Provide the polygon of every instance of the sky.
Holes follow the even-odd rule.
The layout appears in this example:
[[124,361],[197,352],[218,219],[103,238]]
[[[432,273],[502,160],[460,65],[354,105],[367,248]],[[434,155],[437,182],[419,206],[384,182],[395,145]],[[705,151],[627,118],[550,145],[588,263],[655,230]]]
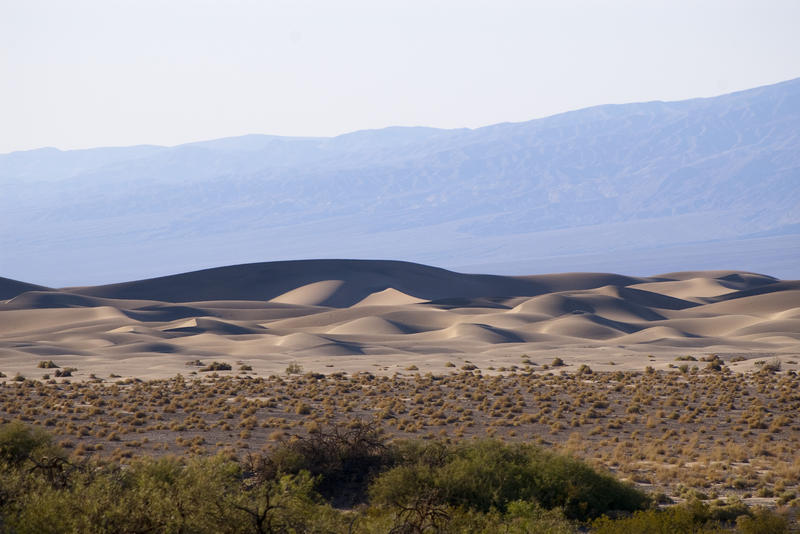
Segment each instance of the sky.
[[50,146],[64,149],[142,144],[173,145],[192,141],[253,133],[300,136],[330,136],[352,131],[394,125],[418,125],[451,128],[528,120],[599,104],[711,96],[800,77],[800,4],[797,0],[715,1],[470,1],[332,1],[74,0],[0,0],[0,153]]

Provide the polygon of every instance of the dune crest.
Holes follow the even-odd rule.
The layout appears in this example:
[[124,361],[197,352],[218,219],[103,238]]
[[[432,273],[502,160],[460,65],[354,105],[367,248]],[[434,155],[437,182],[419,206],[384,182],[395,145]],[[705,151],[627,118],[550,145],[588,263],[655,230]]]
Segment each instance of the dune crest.
[[425,302],[424,299],[417,298],[390,287],[385,290],[374,292],[352,306],[395,306]]

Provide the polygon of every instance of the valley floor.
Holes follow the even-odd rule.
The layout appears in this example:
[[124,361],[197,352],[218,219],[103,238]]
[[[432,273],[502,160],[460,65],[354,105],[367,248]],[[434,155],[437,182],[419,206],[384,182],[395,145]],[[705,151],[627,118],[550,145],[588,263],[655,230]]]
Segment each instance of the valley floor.
[[0,387],[0,419],[44,426],[57,436],[59,444],[79,456],[97,455],[119,459],[143,455],[209,455],[222,450],[241,456],[267,449],[292,437],[359,422],[375,422],[388,437],[457,440],[490,436],[506,441],[532,442],[568,452],[673,500],[737,496],[752,504],[799,504],[800,460],[795,452],[800,448],[800,376],[769,361],[759,373],[734,373],[716,360],[671,370],[597,372],[585,367],[575,372],[506,372],[491,376],[461,369],[445,375],[377,376],[367,372],[355,375],[306,373],[260,378],[244,373],[233,376],[203,373],[202,377],[146,381],[129,379],[116,382],[17,380]]

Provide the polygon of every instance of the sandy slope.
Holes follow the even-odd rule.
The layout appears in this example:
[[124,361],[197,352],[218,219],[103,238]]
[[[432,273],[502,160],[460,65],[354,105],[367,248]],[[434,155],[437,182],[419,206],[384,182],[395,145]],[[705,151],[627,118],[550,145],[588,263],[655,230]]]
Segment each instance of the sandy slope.
[[171,376],[196,370],[185,363],[198,359],[251,365],[257,374],[282,372],[290,362],[298,362],[307,370],[397,372],[416,364],[420,371],[445,372],[471,362],[486,372],[532,360],[536,370],[557,356],[573,366],[586,363],[598,369],[669,367],[679,355],[703,356],[715,352],[728,361],[742,355],[746,360],[730,364],[735,369],[751,369],[755,361],[779,355],[790,370],[800,358],[800,282],[779,280],[759,274],[726,271],[671,273],[644,279],[596,272],[517,277],[462,274],[402,261],[311,260],[233,266],[122,284],[55,290],[0,278],[0,362],[0,372],[38,377],[47,371],[35,367],[43,358],[80,369],[74,377],[121,375],[141,377]]

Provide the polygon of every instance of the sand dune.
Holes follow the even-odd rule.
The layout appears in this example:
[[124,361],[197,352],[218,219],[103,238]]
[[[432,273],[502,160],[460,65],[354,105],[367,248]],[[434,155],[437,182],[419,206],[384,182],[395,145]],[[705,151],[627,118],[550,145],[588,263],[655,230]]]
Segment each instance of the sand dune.
[[714,297],[739,290],[734,284],[711,278],[691,278],[684,280],[669,281],[645,283],[632,286],[636,289],[654,292],[664,295],[680,299],[691,301],[701,301],[706,297]]
[[373,293],[369,295],[353,306],[394,306],[424,302],[425,300],[408,295],[393,288],[387,288],[387,289]]
[[329,339],[319,336],[301,332],[297,332],[282,336],[277,340],[276,345],[287,348],[287,349],[298,350],[316,347],[330,343]]
[[361,335],[400,335],[414,332],[414,329],[410,328],[406,325],[379,317],[362,317],[334,327],[327,332],[332,334]]
[[32,291],[46,291],[48,288],[11,279],[0,277],[0,300],[5,300],[10,299],[25,292]]
[[120,284],[57,290],[0,278],[0,370],[10,377],[16,372],[36,377],[38,361],[45,358],[79,368],[76,380],[94,373],[104,377],[120,368],[142,377],[191,372],[184,364],[195,359],[248,363],[257,372],[281,372],[291,362],[298,361],[308,370],[404,372],[410,360],[422,370],[442,372],[460,362],[470,361],[484,369],[517,364],[528,357],[541,363],[556,355],[567,360],[568,366],[583,363],[599,366],[637,368],[672,365],[677,355],[719,353],[781,356],[789,369],[800,354],[800,282],[735,271],[669,273],[648,278],[599,273],[574,273],[517,277],[464,274],[404,262],[353,260],[315,260],[242,265]]
[[427,335],[427,339],[468,341],[475,343],[491,344],[502,343],[520,343],[524,341],[522,337],[513,331],[496,328],[485,324],[467,323],[459,323],[449,327]]
[[546,323],[542,326],[541,331],[547,333],[584,339],[605,340],[617,337],[629,332],[602,323],[596,316],[588,315],[574,315],[568,316],[560,317]]
[[222,335],[237,335],[256,334],[263,333],[264,328],[259,326],[253,327],[245,327],[229,322],[206,318],[193,318],[175,325],[170,325],[159,329],[165,332],[171,332],[193,334],[206,333],[210,333]]
[[438,268],[398,261],[368,260],[302,260],[238,265],[132,282],[91,287],[71,288],[72,293],[109,298],[157,300],[167,302],[187,302],[203,300],[296,300],[334,299],[325,305],[339,307],[352,306],[376,292],[391,288],[416,298],[427,300],[450,297],[534,295],[546,292],[546,286],[533,279],[485,275],[460,274]]
[[617,338],[615,341],[619,343],[631,344],[642,343],[655,343],[672,341],[683,338],[695,336],[671,326],[654,326],[646,328],[634,333]]
[[346,283],[342,280],[323,280],[305,285],[287,292],[270,300],[273,302],[309,306],[332,306],[342,298],[337,298],[337,294]]

